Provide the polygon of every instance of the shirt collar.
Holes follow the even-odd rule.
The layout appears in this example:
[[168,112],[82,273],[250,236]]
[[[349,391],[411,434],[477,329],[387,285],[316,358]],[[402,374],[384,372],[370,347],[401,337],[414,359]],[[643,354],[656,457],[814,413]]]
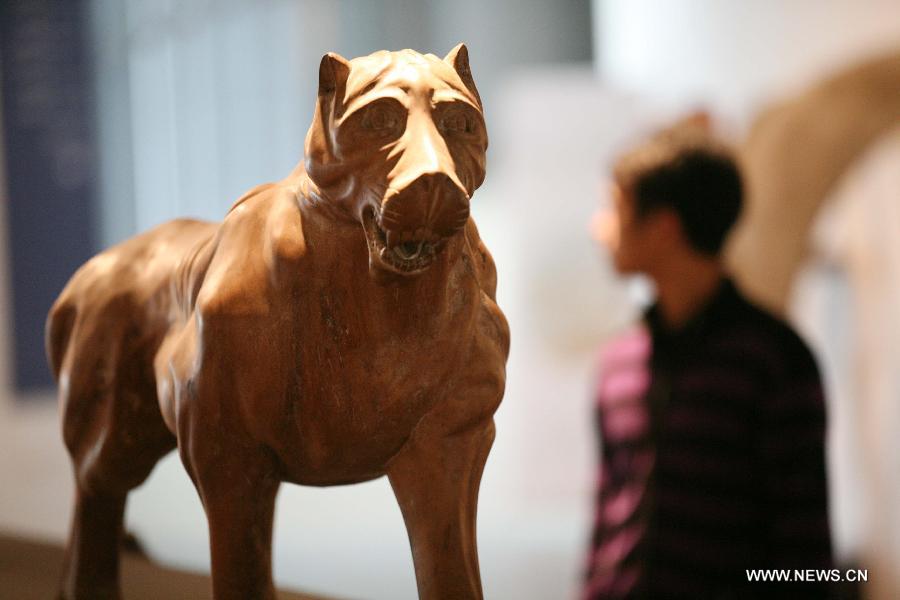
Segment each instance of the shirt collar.
[[730,278],[725,277],[704,305],[688,322],[677,328],[673,329],[665,324],[657,301],[645,311],[644,319],[650,331],[655,348],[677,346],[681,349],[687,350],[693,342],[702,339],[704,335],[722,325],[734,306],[739,302],[739,296],[734,284]]

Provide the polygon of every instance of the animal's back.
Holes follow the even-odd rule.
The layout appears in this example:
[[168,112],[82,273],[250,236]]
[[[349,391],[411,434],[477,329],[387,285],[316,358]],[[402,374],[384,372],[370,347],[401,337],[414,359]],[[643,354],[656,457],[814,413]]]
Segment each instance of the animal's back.
[[91,332],[109,343],[108,334],[114,330],[127,329],[140,337],[157,335],[159,327],[164,327],[169,319],[174,297],[184,284],[179,278],[202,276],[197,270],[204,268],[202,264],[185,264],[193,259],[202,259],[202,246],[213,238],[217,224],[193,220],[176,220],[164,224],[110,248],[93,257],[72,276],[49,313],[46,330],[47,353],[55,376],[60,376],[73,334],[85,335]]

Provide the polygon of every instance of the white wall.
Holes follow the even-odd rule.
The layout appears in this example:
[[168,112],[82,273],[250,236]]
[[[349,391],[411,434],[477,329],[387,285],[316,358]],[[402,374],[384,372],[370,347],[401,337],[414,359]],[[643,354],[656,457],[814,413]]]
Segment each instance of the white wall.
[[[900,303],[900,245],[896,234],[900,218],[900,127],[896,127],[871,147],[841,179],[817,218],[814,236],[815,249],[801,275],[803,284],[793,299],[792,312],[814,339],[834,378],[831,435],[836,450],[835,463],[843,487],[836,496],[837,507],[846,518],[835,533],[872,569],[872,580],[879,598],[896,598],[900,590],[900,449],[896,433],[900,423],[900,374],[895,361],[900,352],[900,321],[897,317],[897,307]],[[845,301],[841,306],[834,302],[838,297]]]
[[875,53],[900,46],[900,4],[894,0],[693,0],[593,0],[596,66],[601,77],[614,86],[682,105],[703,104],[744,122],[764,101],[800,90],[835,69]]

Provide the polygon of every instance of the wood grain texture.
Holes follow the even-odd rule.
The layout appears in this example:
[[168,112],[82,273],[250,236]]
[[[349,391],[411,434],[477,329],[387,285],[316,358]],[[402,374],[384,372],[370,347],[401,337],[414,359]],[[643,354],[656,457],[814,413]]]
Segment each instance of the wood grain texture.
[[306,141],[305,160],[285,180],[256,187],[236,202],[221,224],[178,219],[96,255],[75,274],[51,310],[47,327],[48,357],[59,382],[64,438],[76,474],[77,500],[62,585],[64,598],[119,598],[118,542],[127,493],[148,476],[159,458],[176,447],[203,503],[209,523],[214,598],[274,598],[271,570],[272,514],[280,482],[335,486],[389,475],[408,528],[421,598],[481,598],[474,525],[478,486],[494,433],[493,415],[503,395],[510,330],[495,300],[496,270],[468,212],[471,196],[484,179],[487,132],[464,45],[443,58],[411,51],[381,52],[350,61],[329,52],[321,61],[317,107]]

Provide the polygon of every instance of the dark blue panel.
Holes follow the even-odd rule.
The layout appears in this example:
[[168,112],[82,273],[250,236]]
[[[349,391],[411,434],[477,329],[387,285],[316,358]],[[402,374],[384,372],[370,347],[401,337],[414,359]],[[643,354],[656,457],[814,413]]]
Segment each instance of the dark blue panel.
[[53,385],[43,350],[43,328],[48,309],[72,272],[94,252],[93,214],[97,172],[92,124],[92,90],[85,0],[1,0],[0,5],[0,51],[3,103],[3,126],[6,155],[7,188],[10,201],[7,212],[10,244],[14,345],[14,375],[16,388],[23,390]]

